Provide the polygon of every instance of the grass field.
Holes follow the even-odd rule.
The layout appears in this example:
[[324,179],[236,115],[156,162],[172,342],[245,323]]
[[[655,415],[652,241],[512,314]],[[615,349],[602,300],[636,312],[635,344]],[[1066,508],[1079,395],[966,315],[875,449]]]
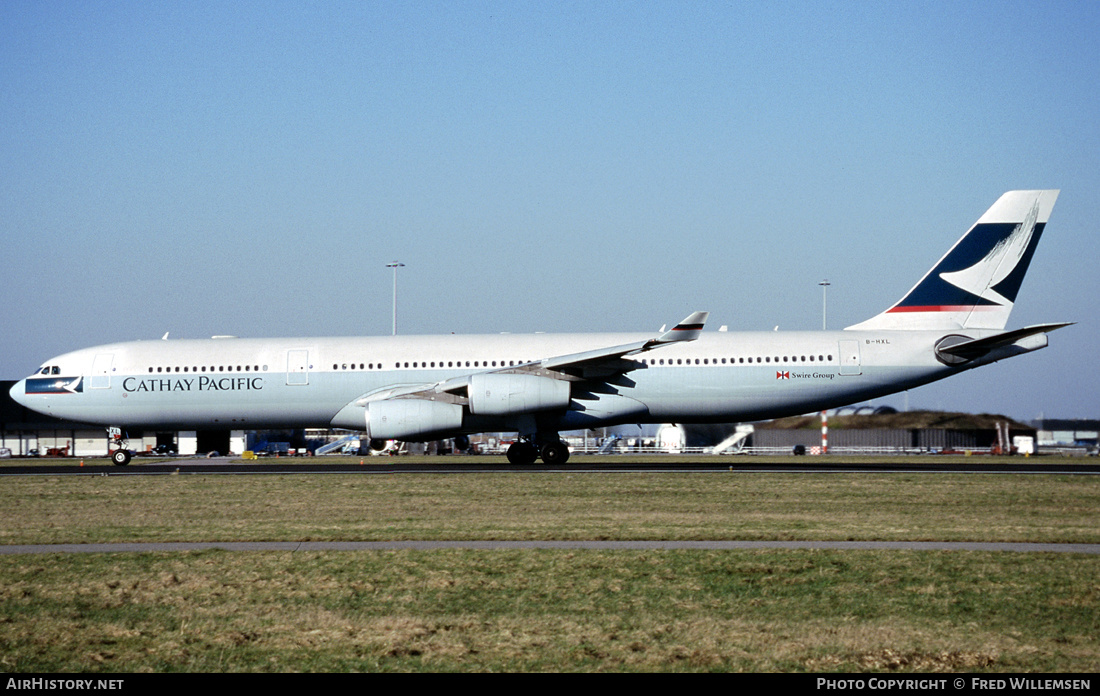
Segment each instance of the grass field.
[[[708,671],[999,671],[1093,672],[1100,668],[1100,558],[1085,555],[915,551],[589,551],[585,550],[440,551],[63,554],[0,556],[0,670],[7,671]],[[1,544],[124,541],[478,539],[846,539],[1100,542],[1100,483],[1093,476],[910,474],[532,474],[258,476],[24,477],[0,480]]]

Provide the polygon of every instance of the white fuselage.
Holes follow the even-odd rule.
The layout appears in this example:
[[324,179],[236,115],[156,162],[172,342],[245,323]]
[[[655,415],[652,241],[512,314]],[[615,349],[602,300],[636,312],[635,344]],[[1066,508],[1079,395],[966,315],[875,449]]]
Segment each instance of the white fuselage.
[[[53,372],[28,378],[12,388],[13,398],[29,408],[71,421],[149,429],[258,429],[284,427],[342,427],[356,430],[359,417],[346,408],[377,390],[436,383],[481,372],[495,372],[557,356],[645,340],[644,334],[504,334],[349,338],[223,339],[142,341],[112,344],[67,353],[48,362]],[[663,346],[625,359],[630,365],[616,376],[576,374],[569,408],[536,414],[548,428],[565,430],[623,423],[748,421],[803,413],[843,405],[935,381],[990,360],[975,361],[959,368],[945,365],[935,358],[934,344],[950,331],[706,332],[696,340]],[[523,426],[512,415],[480,416],[465,413],[461,432],[516,429]]]

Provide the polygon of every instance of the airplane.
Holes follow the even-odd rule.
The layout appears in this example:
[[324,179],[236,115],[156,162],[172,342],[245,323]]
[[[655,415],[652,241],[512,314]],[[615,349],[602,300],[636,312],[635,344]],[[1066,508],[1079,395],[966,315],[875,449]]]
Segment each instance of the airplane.
[[130,463],[122,429],[228,430],[319,427],[364,432],[375,448],[389,441],[431,441],[487,432],[516,432],[519,436],[506,455],[513,464],[564,464],[570,456],[560,432],[630,423],[744,422],[815,412],[914,388],[974,368],[1048,346],[1048,333],[1071,323],[1043,324],[1005,331],[1008,318],[1059,191],[1029,190],[1005,192],[902,299],[878,315],[840,331],[703,332],[709,312],[695,311],[669,330],[648,334],[577,334],[398,336],[335,338],[233,338],[133,341],[93,347],[54,357],[10,390],[15,401],[34,411],[72,421],[106,426],[117,449],[110,454],[117,465]]

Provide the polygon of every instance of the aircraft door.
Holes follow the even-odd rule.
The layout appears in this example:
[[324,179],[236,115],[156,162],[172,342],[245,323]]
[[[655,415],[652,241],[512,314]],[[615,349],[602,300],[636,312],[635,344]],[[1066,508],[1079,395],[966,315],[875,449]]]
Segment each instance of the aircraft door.
[[309,381],[309,365],[308,350],[289,350],[287,356],[287,370],[286,385],[308,385]]
[[111,374],[113,362],[113,354],[98,354],[94,357],[92,369],[88,385],[89,389],[109,389],[111,385]]
[[857,340],[840,340],[839,345],[840,367],[840,375],[860,375],[862,372],[859,344]]

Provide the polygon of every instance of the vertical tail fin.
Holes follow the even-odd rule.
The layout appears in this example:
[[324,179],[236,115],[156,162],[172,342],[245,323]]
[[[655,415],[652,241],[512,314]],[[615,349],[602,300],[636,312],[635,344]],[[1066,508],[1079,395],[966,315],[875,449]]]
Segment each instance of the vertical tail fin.
[[916,285],[898,302],[883,313],[848,328],[854,330],[895,329],[1004,329],[1024,276],[1058,195],[1059,190],[1031,190],[1006,192]]

